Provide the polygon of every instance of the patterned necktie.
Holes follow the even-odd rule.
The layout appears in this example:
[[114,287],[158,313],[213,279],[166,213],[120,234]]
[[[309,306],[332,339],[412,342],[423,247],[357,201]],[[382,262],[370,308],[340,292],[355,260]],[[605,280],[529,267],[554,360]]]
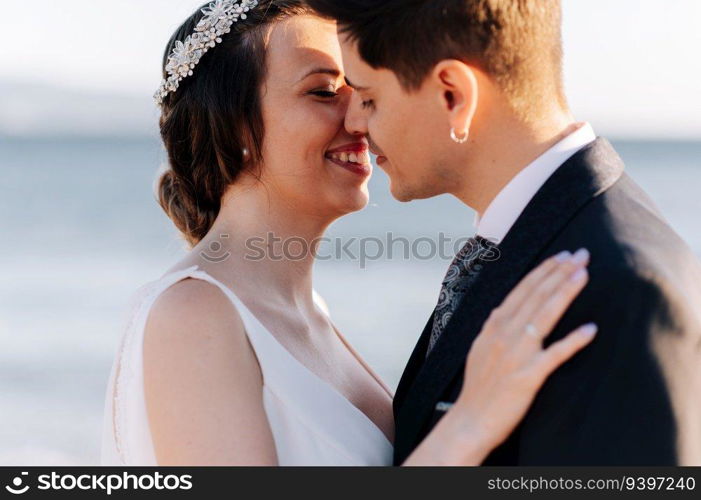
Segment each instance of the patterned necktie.
[[432,328],[426,355],[429,355],[449,321],[473,279],[481,269],[480,258],[484,253],[490,251],[489,241],[479,235],[469,239],[456,256],[450,266],[443,281],[438,302],[435,308]]

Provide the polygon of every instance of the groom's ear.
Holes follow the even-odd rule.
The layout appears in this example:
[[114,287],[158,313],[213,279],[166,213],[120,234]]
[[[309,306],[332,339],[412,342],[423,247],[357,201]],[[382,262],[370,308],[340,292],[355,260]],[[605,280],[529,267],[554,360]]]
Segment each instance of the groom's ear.
[[478,81],[473,68],[459,60],[448,59],[439,62],[434,68],[431,74],[434,86],[438,92],[437,97],[443,110],[447,113],[450,124],[460,136],[465,132],[469,132],[470,127],[477,108],[478,96]]

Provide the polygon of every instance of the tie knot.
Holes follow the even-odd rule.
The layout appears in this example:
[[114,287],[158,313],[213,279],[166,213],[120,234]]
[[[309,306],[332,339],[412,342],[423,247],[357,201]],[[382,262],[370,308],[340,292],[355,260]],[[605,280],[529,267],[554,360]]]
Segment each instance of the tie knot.
[[465,268],[469,266],[493,248],[492,243],[480,236],[474,236],[469,239],[456,256],[454,262]]

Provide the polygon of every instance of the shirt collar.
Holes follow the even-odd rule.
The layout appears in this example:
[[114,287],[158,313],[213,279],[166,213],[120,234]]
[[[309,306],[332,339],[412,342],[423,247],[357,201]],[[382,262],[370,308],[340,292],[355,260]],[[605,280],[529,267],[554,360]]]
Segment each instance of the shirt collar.
[[595,140],[596,136],[589,123],[582,123],[579,128],[561,140],[524,168],[500,191],[487,208],[481,218],[476,213],[474,224],[477,229],[477,235],[497,243],[501,242],[530,201],[555,171],[573,155],[582,148]]

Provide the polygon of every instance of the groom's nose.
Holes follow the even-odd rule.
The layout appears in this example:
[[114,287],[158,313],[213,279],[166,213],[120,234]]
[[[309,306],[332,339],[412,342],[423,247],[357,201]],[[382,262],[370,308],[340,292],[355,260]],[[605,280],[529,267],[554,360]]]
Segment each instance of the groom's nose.
[[345,127],[348,133],[355,135],[368,135],[367,122],[364,111],[361,104],[361,100],[357,92],[354,92],[350,99],[346,112],[345,121]]

